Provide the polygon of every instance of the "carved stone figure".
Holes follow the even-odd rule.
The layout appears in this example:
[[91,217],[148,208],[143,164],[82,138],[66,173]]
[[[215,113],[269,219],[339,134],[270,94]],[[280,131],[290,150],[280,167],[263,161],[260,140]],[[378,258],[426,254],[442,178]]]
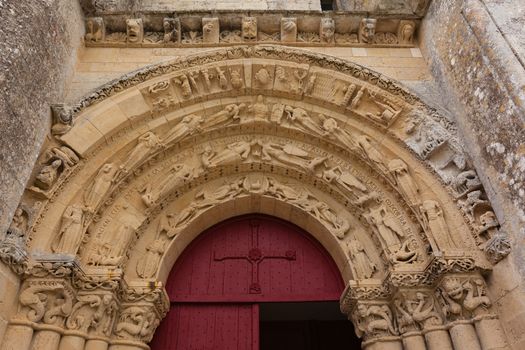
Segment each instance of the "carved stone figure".
[[418,324],[421,329],[438,326],[443,324],[443,320],[436,310],[435,302],[431,295],[427,295],[421,292],[415,292],[415,295],[405,298],[404,300],[396,299],[394,303],[397,311],[399,329],[402,334],[411,331],[419,331]]
[[53,251],[56,253],[61,253],[75,255],[82,240],[83,230],[83,223],[84,213],[83,208],[77,205],[70,205],[65,210],[62,216],[61,226],[58,234],[52,246]]
[[294,18],[285,17],[281,18],[281,41],[284,42],[295,42],[297,39],[297,19],[295,18]]
[[392,251],[397,251],[401,244],[401,239],[405,237],[405,235],[403,231],[399,225],[392,216],[383,206],[380,206],[376,208],[370,208],[368,213],[364,215],[370,225],[375,228],[375,229],[386,246],[388,248]]
[[421,201],[419,190],[410,173],[407,165],[403,160],[399,159],[392,159],[388,164],[388,168],[390,173],[395,181],[395,183],[398,187],[398,188],[407,200],[409,205],[416,208],[420,205]]
[[260,87],[264,88],[268,88],[273,81],[273,77],[272,76],[265,65],[264,65],[255,73],[254,77],[256,82],[258,83]]
[[421,207],[421,211],[423,215],[426,227],[429,229],[436,243],[440,249],[454,248],[458,246],[450,232],[440,205],[436,201],[432,200],[425,200]]
[[236,89],[241,89],[244,85],[241,72],[241,69],[234,68],[230,68],[230,82],[233,88]]
[[157,315],[150,308],[143,306],[128,306],[121,313],[115,328],[115,332],[118,337],[126,339],[128,338],[135,339],[148,343],[151,339],[156,328],[159,325],[160,321]]
[[177,18],[164,18],[163,21],[163,26],[164,32],[163,41],[166,43],[174,42],[175,43],[180,43],[181,41],[181,29],[180,20]]
[[147,246],[146,247],[146,251],[141,258],[137,261],[136,271],[139,277],[144,278],[150,278],[154,276],[156,272],[161,259],[162,255],[165,251],[166,242],[162,239],[156,239]]
[[71,108],[63,104],[56,104],[51,106],[53,121],[53,125],[51,129],[51,133],[56,136],[59,136],[67,133],[71,128],[73,124],[73,117]]
[[248,158],[251,151],[251,147],[250,143],[243,141],[239,141],[228,145],[223,150],[219,151],[214,151],[210,145],[206,145],[204,150],[201,156],[201,161],[205,169],[216,166],[234,164],[242,161]]
[[283,109],[289,119],[292,123],[297,124],[304,130],[311,132],[317,135],[323,135],[324,133],[320,126],[316,124],[313,120],[305,110],[297,107],[295,108],[291,106],[287,106]]
[[175,230],[176,223],[175,216],[174,214],[168,214],[164,215],[161,215],[157,228],[157,239],[162,239],[163,235],[170,239],[174,237],[177,233]]
[[308,199],[307,197],[305,202],[300,203],[306,210],[311,212],[320,220],[326,223],[326,226],[330,227],[332,232],[338,239],[343,239],[350,228],[350,224],[347,220],[333,212],[333,211],[326,203],[318,201],[313,201]]
[[19,206],[16,210],[14,214],[13,218],[8,229],[8,234],[18,237],[24,237],[28,227],[28,214]]
[[185,164],[177,164],[170,168],[169,172],[162,179],[162,180],[155,184],[148,183],[143,191],[145,193],[141,196],[145,205],[149,207],[153,206],[160,198],[164,196],[173,189],[191,180],[194,176],[194,169]]
[[322,18],[320,22],[320,39],[321,43],[329,44],[333,44],[334,42],[335,30],[335,21],[331,18]]
[[511,252],[512,246],[511,241],[506,233],[497,230],[497,233],[493,235],[491,239],[485,244],[484,250],[487,257],[493,264],[497,263],[507,256]]
[[269,160],[274,159],[284,164],[294,166],[313,172],[317,166],[323,163],[326,159],[326,157],[316,157],[314,158],[310,157],[309,153],[291,144],[287,144],[283,146],[275,143],[261,142],[260,144],[262,148],[261,152],[263,160]]
[[399,25],[398,32],[397,36],[399,44],[406,45],[413,45],[414,39],[414,35],[416,27],[415,22],[406,20],[401,20]]
[[68,285],[64,281],[49,280],[44,283],[40,281],[29,281],[24,289],[19,296],[19,302],[24,314],[24,318],[28,321],[37,323],[41,322],[48,325],[59,326],[70,313],[72,309],[73,299],[73,293]]
[[376,19],[368,18],[363,18],[361,22],[360,23],[359,30],[358,35],[359,33],[359,41],[362,43],[366,43],[370,44],[374,43],[374,39],[376,27],[377,20]]
[[243,17],[242,22],[242,39],[245,41],[256,41],[257,39],[257,18],[255,17]]
[[486,200],[480,197],[483,196],[483,192],[480,190],[476,190],[468,193],[466,199],[458,201],[459,206],[466,211],[470,217],[471,221],[475,221],[475,214],[478,207],[485,208],[491,208],[490,203]]
[[174,78],[173,77],[173,81],[180,86],[182,91],[181,92],[183,97],[186,98],[190,98],[193,93],[191,85],[190,87],[190,82],[187,76],[183,74],[179,76]]
[[175,126],[169,130],[167,134],[162,141],[163,144],[167,145],[179,142],[184,138],[193,134],[201,131],[200,127],[204,120],[202,117],[194,114],[191,114],[186,116]]
[[86,42],[100,42],[105,40],[105,27],[104,23],[103,18],[99,17],[88,17],[85,21],[85,26],[86,30],[85,39]]
[[220,28],[219,27],[219,19],[217,18],[208,18],[204,17],[202,18],[202,22],[203,42],[206,43],[215,44],[219,43]]
[[440,289],[443,300],[443,313],[449,317],[463,317],[465,312],[473,313],[479,309],[480,307],[485,309],[491,306],[491,300],[486,296],[486,292],[483,280],[480,278],[469,278],[463,279],[459,277],[447,277],[442,281]]
[[253,118],[248,118],[248,116],[246,121],[256,120],[254,121],[268,121],[269,109],[267,105],[264,101],[264,99],[262,95],[258,95],[255,103],[250,105],[248,108],[249,111],[253,113]]
[[350,109],[354,110],[359,107],[361,100],[365,92],[367,91],[365,87],[363,85],[358,91],[354,98],[353,98],[351,103],[350,105]]
[[394,327],[393,317],[392,312],[388,306],[389,305],[379,305],[358,303],[353,315],[355,320],[354,324],[356,329],[356,334],[360,337],[364,336],[365,339],[368,339],[381,336],[397,335],[397,331]]
[[142,19],[138,18],[140,19],[127,19],[126,21],[126,25],[127,41],[130,43],[141,43],[143,40],[144,34],[143,23]]
[[127,224],[121,224],[107,240],[96,242],[88,259],[88,265],[101,266],[119,266],[124,258],[124,255],[132,237],[135,231],[133,227]]
[[43,190],[49,190],[53,185],[57,179],[59,174],[59,169],[63,164],[62,160],[58,159],[54,159],[51,163],[44,166],[36,176],[35,181],[35,186],[36,186]]
[[96,335],[107,336],[111,335],[111,328],[117,308],[117,304],[112,295],[108,294],[101,295],[97,294],[83,294],[76,297],[77,300],[72,309],[71,313],[66,322],[66,327],[71,330],[79,331],[87,334],[90,330],[94,330]]
[[385,165],[385,159],[383,155],[372,145],[372,140],[368,136],[364,135],[359,135],[356,139],[356,143],[361,150],[364,156],[370,161],[381,171],[385,174],[388,174],[388,170]]
[[[322,128],[324,131],[322,135],[329,138],[329,139],[334,140],[339,142],[345,147],[350,150],[354,151],[358,149],[358,147],[355,141],[353,136],[347,131],[339,127],[336,120],[332,118],[327,118],[323,120]],[[325,117],[322,114],[321,117]]]
[[84,193],[84,204],[86,208],[89,212],[94,212],[104,197],[110,189],[114,182],[114,178],[117,171],[117,167],[112,163],[105,163],[100,169],[97,174],[92,183]]
[[149,156],[157,150],[162,146],[161,142],[157,136],[152,132],[147,132],[138,138],[138,143],[135,147],[129,154],[119,168],[120,175],[117,177],[122,177],[122,175],[126,175],[135,168]]
[[412,263],[418,259],[417,241],[413,239],[406,239],[401,245],[401,247],[391,255],[391,259],[394,264],[408,264]]
[[[401,113],[401,109],[397,109],[390,103],[383,103],[376,99],[372,102],[379,107],[380,111],[375,113],[366,113],[366,116],[371,119],[386,126],[390,125],[393,120]],[[371,96],[375,96],[371,92],[370,93]]]
[[372,262],[364,248],[360,242],[356,239],[351,239],[347,244],[348,252],[354,268],[357,274],[356,278],[366,279],[371,278],[375,271],[377,271],[377,266]]
[[324,170],[322,175],[323,179],[331,183],[336,182],[340,186],[346,190],[352,193],[356,189],[362,192],[367,192],[367,187],[360,181],[347,171],[343,170],[340,166],[336,166],[326,170]]
[[207,118],[206,123],[206,127],[213,127],[219,125],[227,125],[235,121],[241,121],[240,112],[244,110],[247,106],[243,103],[238,104],[229,104],[222,110]]
[[473,170],[468,170],[462,172],[455,177],[451,182],[452,187],[453,187],[457,194],[457,199],[465,195],[470,192],[481,189],[482,185],[475,171]]

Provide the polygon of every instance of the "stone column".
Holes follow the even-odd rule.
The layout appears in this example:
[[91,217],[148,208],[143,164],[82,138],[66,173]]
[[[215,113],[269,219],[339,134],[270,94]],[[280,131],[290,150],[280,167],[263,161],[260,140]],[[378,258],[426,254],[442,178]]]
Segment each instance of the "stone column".
[[85,346],[84,350],[108,350],[109,345],[107,341],[95,339],[92,339],[88,340]]
[[79,335],[72,335],[68,334],[63,336],[60,342],[58,350],[84,350],[85,340],[85,338]]
[[61,334],[56,331],[52,330],[39,330],[35,333],[31,348],[33,350],[57,350],[61,339]]
[[402,339],[403,347],[404,350],[424,350],[426,349],[425,340],[421,332],[409,332],[402,335]]
[[449,329],[450,335],[455,349],[468,350],[481,350],[481,346],[478,339],[474,326],[468,321],[456,321],[453,326]]
[[[365,341],[362,345],[362,350],[404,350],[403,345],[399,337],[393,337],[390,340],[387,336],[386,338],[382,338],[368,343]],[[417,350],[424,350],[424,348],[421,348]]]
[[448,332],[444,326],[439,326],[435,327],[429,327],[425,329],[425,337],[427,348],[429,350],[454,350],[450,337]]
[[15,324],[10,324],[7,328],[4,336],[2,345],[0,349],[3,350],[29,350],[32,341],[33,335],[33,328],[27,325]]
[[483,350],[504,350],[509,348],[505,335],[500,322],[496,315],[486,315],[475,318],[475,328]]

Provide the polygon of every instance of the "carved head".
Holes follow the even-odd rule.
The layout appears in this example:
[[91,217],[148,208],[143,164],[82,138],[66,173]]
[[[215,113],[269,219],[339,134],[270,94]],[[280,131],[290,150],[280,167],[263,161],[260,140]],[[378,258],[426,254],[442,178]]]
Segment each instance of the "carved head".
[[321,20],[320,29],[320,35],[323,42],[332,42],[334,37],[335,31],[335,23],[333,19],[329,18],[324,18]]
[[373,39],[374,39],[377,20],[375,19],[368,18],[364,18],[361,22],[360,27],[360,33],[359,31],[361,43],[362,42],[369,43],[372,43]]
[[410,22],[403,22],[401,23],[401,27],[399,33],[399,39],[400,43],[404,44],[408,44],[412,43],[413,37],[415,30],[415,25],[413,22],[409,21]]
[[447,294],[448,296],[454,300],[458,300],[462,298],[463,294],[463,286],[458,279],[454,278],[448,278],[443,281],[442,287],[443,285],[443,289]]
[[244,17],[242,23],[242,34],[244,39],[252,40],[256,39],[257,35],[257,19],[254,17]]
[[127,38],[128,42],[135,43],[141,42],[143,38],[143,24],[142,19],[128,19],[126,20],[127,30]]

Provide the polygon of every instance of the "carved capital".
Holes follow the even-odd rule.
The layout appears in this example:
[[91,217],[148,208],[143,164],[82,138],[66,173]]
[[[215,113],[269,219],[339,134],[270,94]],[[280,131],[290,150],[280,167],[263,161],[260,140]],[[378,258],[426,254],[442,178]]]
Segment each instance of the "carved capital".
[[371,301],[367,302],[360,301],[356,305],[351,315],[357,336],[362,338],[366,341],[378,339],[384,337],[394,336],[398,335],[398,330],[394,321],[393,313],[388,302],[384,301]]
[[359,301],[380,300],[386,300],[390,299],[393,292],[393,288],[389,281],[371,280],[367,280],[367,282],[357,281],[350,280],[340,299],[340,305],[341,311],[349,316]]
[[107,292],[82,292],[77,295],[76,300],[70,315],[67,319],[66,324],[66,329],[83,332],[83,333],[99,337],[110,337],[112,332],[115,319],[119,304],[113,293]]
[[421,290],[407,289],[399,292],[393,302],[399,331],[402,334],[414,331],[427,330],[433,328],[438,327],[443,325],[443,318],[439,310],[439,305],[435,299],[433,290]]
[[497,231],[494,235],[486,244],[484,250],[487,257],[493,264],[497,263],[508,255],[511,251],[512,247],[511,242],[507,234],[501,231]]

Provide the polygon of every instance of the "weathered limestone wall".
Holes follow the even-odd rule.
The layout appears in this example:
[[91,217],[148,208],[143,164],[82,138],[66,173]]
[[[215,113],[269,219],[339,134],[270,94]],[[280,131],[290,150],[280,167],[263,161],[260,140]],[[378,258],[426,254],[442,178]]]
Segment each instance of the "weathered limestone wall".
[[[182,57],[209,49],[197,48],[85,48],[80,51],[73,79],[66,97],[67,103],[74,103],[89,91],[102,85],[127,73],[147,65]],[[416,83],[428,83],[431,77],[426,64],[419,49],[401,48],[377,48],[311,47],[306,49],[342,58],[363,65],[409,85]]]
[[[0,238],[3,238],[24,189],[50,125],[50,103],[61,102],[72,73],[77,49],[80,45],[83,32],[82,14],[78,2],[69,0],[46,1],[42,0],[0,0],[0,90]],[[0,263],[0,339],[3,335],[7,318],[12,308],[16,305],[15,298],[18,280],[7,267]]]
[[443,0],[433,1],[421,30],[421,46],[433,76],[441,91],[442,105],[451,110],[457,119],[457,124],[477,170],[483,182],[504,231],[508,232],[513,241],[513,250],[509,257],[498,264],[489,278],[489,288],[500,309],[503,325],[514,349],[525,349],[525,300],[524,296],[525,256],[525,135],[525,70],[523,64],[523,40],[523,16],[525,5],[521,0],[500,1],[486,0]]

